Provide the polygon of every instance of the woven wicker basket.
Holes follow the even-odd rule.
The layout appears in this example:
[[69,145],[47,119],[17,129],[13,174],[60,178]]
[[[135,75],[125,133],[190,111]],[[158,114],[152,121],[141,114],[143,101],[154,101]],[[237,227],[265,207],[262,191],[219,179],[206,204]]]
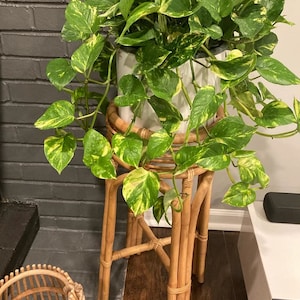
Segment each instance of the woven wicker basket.
[[65,272],[59,268],[49,265],[34,265],[23,267],[11,273],[0,280],[0,300],[78,300],[83,300],[85,299],[82,286],[71,279],[67,272]]

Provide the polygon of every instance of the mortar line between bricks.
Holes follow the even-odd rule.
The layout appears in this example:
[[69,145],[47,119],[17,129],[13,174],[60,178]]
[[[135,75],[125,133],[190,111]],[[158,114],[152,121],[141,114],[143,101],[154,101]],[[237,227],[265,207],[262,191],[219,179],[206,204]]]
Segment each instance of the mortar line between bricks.
[[24,30],[18,29],[1,29],[1,33],[0,36],[9,33],[7,34],[15,35],[22,34],[32,36],[39,36],[41,35],[49,37],[50,36],[56,36],[61,37],[61,31],[55,31],[51,30],[51,31],[32,29],[22,29]]
[[[2,179],[2,184],[9,183],[20,183],[20,184],[25,182],[34,185],[41,185],[41,186],[45,185],[45,182],[42,182],[31,180],[26,181],[22,180],[18,180]],[[76,183],[69,183],[68,181],[68,187],[69,185],[71,189],[72,185],[74,188],[78,186],[83,187],[93,187],[98,186],[97,184]],[[57,186],[63,186],[63,187],[67,184],[63,182],[55,182],[49,184],[54,187]],[[99,188],[101,185],[99,182]],[[98,181],[100,182],[100,180]]]

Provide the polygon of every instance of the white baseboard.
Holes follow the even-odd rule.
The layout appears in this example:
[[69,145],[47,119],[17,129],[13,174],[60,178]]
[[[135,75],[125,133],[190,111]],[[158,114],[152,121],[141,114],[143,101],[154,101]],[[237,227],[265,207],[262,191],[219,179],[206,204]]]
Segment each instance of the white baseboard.
[[211,209],[210,212],[209,229],[212,230],[236,231],[240,231],[241,229],[242,224],[244,216],[246,212],[245,210],[220,209]]
[[[209,230],[213,230],[234,231],[240,231],[241,229],[243,218],[246,211],[242,210],[220,209],[211,209],[210,211]],[[151,211],[147,211],[145,214],[145,219],[150,226],[157,227],[171,227],[163,218],[158,225],[154,218]]]

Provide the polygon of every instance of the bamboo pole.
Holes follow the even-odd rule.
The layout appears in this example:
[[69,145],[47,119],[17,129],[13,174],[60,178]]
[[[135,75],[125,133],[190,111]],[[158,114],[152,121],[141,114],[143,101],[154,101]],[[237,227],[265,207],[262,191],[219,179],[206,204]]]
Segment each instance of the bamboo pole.
[[[187,178],[183,179],[182,185],[183,201],[183,208],[181,214],[181,234],[179,246],[179,262],[178,275],[177,273],[178,279],[178,288],[184,288],[187,283],[186,272],[186,268],[189,263],[190,258],[188,256],[189,234],[189,228],[191,212],[191,204],[190,206],[191,200],[192,186],[193,180],[192,171],[190,171]],[[186,300],[187,290],[186,292],[182,291],[182,293],[179,293],[177,299],[180,300]],[[189,282],[191,279],[189,276]]]
[[198,256],[198,262],[197,271],[196,275],[199,283],[204,283],[204,276],[206,256],[207,251],[208,231],[209,215],[211,198],[212,186],[213,174],[211,171],[207,176],[208,180],[209,180],[207,189],[207,193],[203,204],[201,207],[198,217],[197,226],[197,234],[196,239],[199,245],[198,251],[193,254]]
[[122,174],[115,179],[111,179],[107,180],[107,184],[105,194],[105,204],[103,220],[103,227],[101,251],[100,260],[99,283],[98,300],[109,300],[110,275],[112,261],[113,246],[115,235],[116,216],[117,206],[117,192],[118,188],[122,183],[127,174]]

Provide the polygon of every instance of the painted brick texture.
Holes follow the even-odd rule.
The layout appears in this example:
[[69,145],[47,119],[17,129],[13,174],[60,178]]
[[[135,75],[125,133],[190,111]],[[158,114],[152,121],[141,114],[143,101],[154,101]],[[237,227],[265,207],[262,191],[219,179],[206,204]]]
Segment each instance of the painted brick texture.
[[[49,0],[29,1],[25,0],[13,1],[0,1],[0,146],[0,168],[1,190],[5,199],[23,201],[35,201],[39,206],[42,225],[85,229],[92,230],[100,228],[104,194],[104,182],[94,178],[82,163],[82,148],[75,156],[69,168],[59,175],[48,165],[44,156],[42,142],[51,132],[43,132],[34,128],[33,123],[44,111],[49,103],[57,99],[63,99],[64,94],[57,91],[47,80],[45,73],[46,66],[51,58],[60,56],[69,57],[74,49],[74,46],[66,44],[60,37],[60,31],[64,22],[64,11],[67,1]],[[75,135],[79,131],[78,127],[74,129]]]

